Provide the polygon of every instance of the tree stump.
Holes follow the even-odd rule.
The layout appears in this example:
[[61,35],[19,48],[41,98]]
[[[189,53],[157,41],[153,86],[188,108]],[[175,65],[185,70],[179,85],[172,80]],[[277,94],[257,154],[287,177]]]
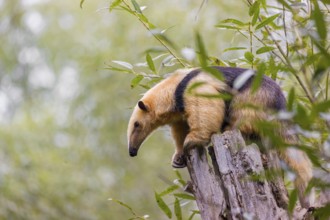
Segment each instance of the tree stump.
[[[222,134],[216,134],[212,136],[212,145],[207,153],[205,148],[193,148],[189,150],[187,157],[187,165],[191,180],[190,191],[194,194],[203,220],[242,219],[265,219],[269,220],[276,219],[290,219],[290,218],[285,208],[287,203],[287,192],[282,178],[273,178],[271,182],[264,178],[253,178],[251,177],[263,176],[265,172],[264,166],[261,154],[257,145],[253,144],[246,146],[245,142],[239,131],[228,131]],[[275,152],[269,152],[266,156],[267,165],[268,169],[279,169],[279,160]],[[293,219],[307,219],[305,214],[307,210],[301,210],[293,214]]]

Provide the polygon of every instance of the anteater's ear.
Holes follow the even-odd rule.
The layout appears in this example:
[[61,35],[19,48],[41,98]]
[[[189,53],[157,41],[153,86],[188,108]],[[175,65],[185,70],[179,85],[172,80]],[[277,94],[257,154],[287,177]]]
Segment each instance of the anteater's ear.
[[139,108],[144,111],[148,112],[149,110],[148,106],[142,101],[139,101],[138,104]]

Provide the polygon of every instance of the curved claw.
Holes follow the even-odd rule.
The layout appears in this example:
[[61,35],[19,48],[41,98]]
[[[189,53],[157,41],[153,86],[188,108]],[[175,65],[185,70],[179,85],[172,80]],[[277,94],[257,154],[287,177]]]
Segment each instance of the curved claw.
[[186,159],[184,155],[182,154],[176,154],[173,156],[172,163],[172,167],[177,168],[182,168],[186,167]]

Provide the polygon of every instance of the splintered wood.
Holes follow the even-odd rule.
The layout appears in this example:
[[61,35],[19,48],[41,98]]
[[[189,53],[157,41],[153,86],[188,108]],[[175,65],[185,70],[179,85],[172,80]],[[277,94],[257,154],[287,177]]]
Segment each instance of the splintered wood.
[[[191,181],[187,187],[187,191],[193,193],[200,211],[203,220],[241,219],[282,219],[280,220],[290,219],[289,215],[286,210],[288,199],[287,192],[281,176],[275,174],[271,179],[266,177],[265,166],[269,172],[279,173],[279,159],[274,151],[269,152],[265,155],[261,154],[257,145],[253,144],[247,146],[239,131],[227,131],[226,133],[213,135],[212,140],[212,146],[208,148],[209,152],[204,148],[193,148],[189,150],[187,157],[187,166],[191,177]],[[291,219],[310,219],[309,215],[306,209],[299,208],[292,214]]]

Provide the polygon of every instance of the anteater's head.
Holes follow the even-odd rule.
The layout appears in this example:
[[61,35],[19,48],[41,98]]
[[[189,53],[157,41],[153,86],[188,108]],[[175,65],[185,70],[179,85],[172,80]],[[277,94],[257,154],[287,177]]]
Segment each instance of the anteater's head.
[[150,103],[144,100],[140,100],[135,107],[129,121],[127,133],[129,153],[130,156],[133,157],[137,155],[139,148],[143,142],[156,127],[154,111],[152,109]]

